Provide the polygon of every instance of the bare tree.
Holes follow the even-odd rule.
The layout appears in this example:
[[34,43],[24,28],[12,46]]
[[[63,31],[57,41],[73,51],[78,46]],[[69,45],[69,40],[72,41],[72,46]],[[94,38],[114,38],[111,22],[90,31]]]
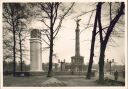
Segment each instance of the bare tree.
[[98,23],[99,30],[100,40],[100,49],[99,64],[99,81],[101,84],[104,80],[104,64],[105,52],[107,45],[109,39],[112,32],[113,31],[116,24],[120,18],[124,13],[124,6],[125,8],[124,2],[121,2],[120,7],[119,7],[117,15],[112,19],[112,17],[110,23],[110,24],[107,29],[107,31],[104,37],[103,34],[103,29],[101,19],[101,14],[102,4],[104,3],[100,2],[98,4],[97,10],[98,8],[98,21],[97,19]]
[[[90,56],[88,68],[86,78],[89,79],[91,78],[91,73],[93,61],[94,53],[95,42],[96,36],[97,23],[98,11],[96,8],[96,13],[94,23],[94,25],[92,33],[92,38],[91,43]],[[97,5],[97,7],[98,7],[98,6]]]
[[26,29],[26,24],[23,24],[25,23],[20,21],[18,25],[18,26],[17,30],[18,28],[17,34],[19,38],[18,37],[19,43],[19,50],[18,50],[20,54],[19,59],[20,57],[20,70],[22,73],[23,69],[23,52],[25,51],[24,47],[24,43],[25,39],[28,35],[28,31],[24,29]]
[[[53,55],[53,48],[54,42],[53,42],[58,33],[61,28],[61,27],[63,20],[67,14],[68,14],[72,7],[73,7],[74,3],[71,4],[68,9],[65,9],[67,10],[62,13],[64,14],[59,14],[60,12],[59,13],[60,9],[59,8],[62,4],[63,3],[55,2],[50,2],[52,3],[48,2],[50,3],[41,3],[37,5],[40,5],[41,10],[44,12],[45,12],[46,16],[42,18],[42,19],[41,21],[47,26],[48,30],[45,30],[46,35],[49,41],[49,42],[44,41],[48,44],[49,44],[50,48],[49,59],[49,64],[48,75],[46,76],[51,77],[52,75],[52,61],[53,57],[52,59]],[[45,19],[48,19],[49,20],[49,24],[46,23]],[[59,22],[58,26],[56,26],[54,25],[58,22],[56,21],[59,20],[58,24]]]

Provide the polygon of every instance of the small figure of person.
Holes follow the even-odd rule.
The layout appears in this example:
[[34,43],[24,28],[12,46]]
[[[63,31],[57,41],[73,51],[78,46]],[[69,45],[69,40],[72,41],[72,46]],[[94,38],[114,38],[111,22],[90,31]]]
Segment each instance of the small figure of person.
[[74,75],[74,73],[75,72],[71,71],[71,74]]
[[118,73],[117,69],[114,73],[115,80],[117,81],[118,77]]

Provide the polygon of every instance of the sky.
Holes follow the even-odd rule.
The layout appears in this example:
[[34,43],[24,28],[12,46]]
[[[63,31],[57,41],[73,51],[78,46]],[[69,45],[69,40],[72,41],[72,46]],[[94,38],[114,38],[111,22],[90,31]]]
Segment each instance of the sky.
[[[54,53],[58,56],[55,58],[54,56],[53,61],[54,63],[58,62],[58,58],[59,59],[63,61],[65,58],[66,62],[69,62],[70,64],[71,60],[71,57],[75,55],[75,35],[76,23],[74,19],[72,19],[76,16],[81,14],[81,13],[89,11],[95,8],[93,5],[93,3],[76,3],[76,4],[73,9],[74,10],[73,14],[72,14],[65,18],[62,24],[62,27],[55,40],[54,51]],[[84,56],[84,63],[87,64],[89,60],[91,44],[92,30],[93,29],[92,27],[84,30],[84,29],[86,26],[90,17],[91,13],[89,13],[80,17],[81,21],[80,22],[80,31],[82,31],[80,34],[80,55],[83,56]],[[112,37],[112,39],[116,42],[110,42],[107,44],[111,45],[115,45],[115,47],[109,46],[107,47],[105,57],[105,62],[106,60],[107,59],[112,60],[110,59],[115,59],[115,63],[118,64],[124,64],[124,58],[125,54],[124,50],[125,46],[125,41],[124,32],[122,37]],[[32,19],[30,23],[29,25],[28,23],[28,28],[45,29],[45,28],[44,24],[39,21],[35,19]],[[94,62],[96,64],[98,63],[99,53],[99,38],[97,35],[95,51]],[[49,49],[47,50],[42,52],[42,62],[44,63],[48,62],[49,54]],[[29,38],[27,38],[25,43],[27,44],[25,45],[28,50],[30,49]],[[30,63],[30,59],[29,52],[27,52],[28,56],[27,55],[27,60],[25,60],[28,65]],[[91,23],[93,24],[94,20],[95,12],[94,12],[91,19]],[[42,47],[47,47],[47,46],[42,40]],[[107,22],[108,21],[104,21],[106,20],[102,21],[103,24]],[[123,30],[124,30],[124,28],[120,28]]]

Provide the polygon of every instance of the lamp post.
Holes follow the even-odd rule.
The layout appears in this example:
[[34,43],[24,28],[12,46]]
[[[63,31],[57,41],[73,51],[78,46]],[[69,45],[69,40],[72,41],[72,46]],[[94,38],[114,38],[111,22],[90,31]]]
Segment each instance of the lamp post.
[[21,61],[19,61],[20,71],[23,72],[23,68],[24,64],[23,66],[24,62],[23,60]]
[[65,62],[65,58],[63,61],[60,61],[60,59],[58,59],[58,63],[60,63],[61,71],[63,71],[63,67],[62,67]]
[[112,63],[114,63],[114,59],[111,60],[107,59],[107,63],[109,63],[110,69],[110,73],[111,75]]

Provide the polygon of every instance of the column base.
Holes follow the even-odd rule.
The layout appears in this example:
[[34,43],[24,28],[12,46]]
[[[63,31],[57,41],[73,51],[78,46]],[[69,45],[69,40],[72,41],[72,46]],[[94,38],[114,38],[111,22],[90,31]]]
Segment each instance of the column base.
[[30,72],[30,76],[41,76],[45,75],[45,72],[43,71],[30,71],[29,74]]

